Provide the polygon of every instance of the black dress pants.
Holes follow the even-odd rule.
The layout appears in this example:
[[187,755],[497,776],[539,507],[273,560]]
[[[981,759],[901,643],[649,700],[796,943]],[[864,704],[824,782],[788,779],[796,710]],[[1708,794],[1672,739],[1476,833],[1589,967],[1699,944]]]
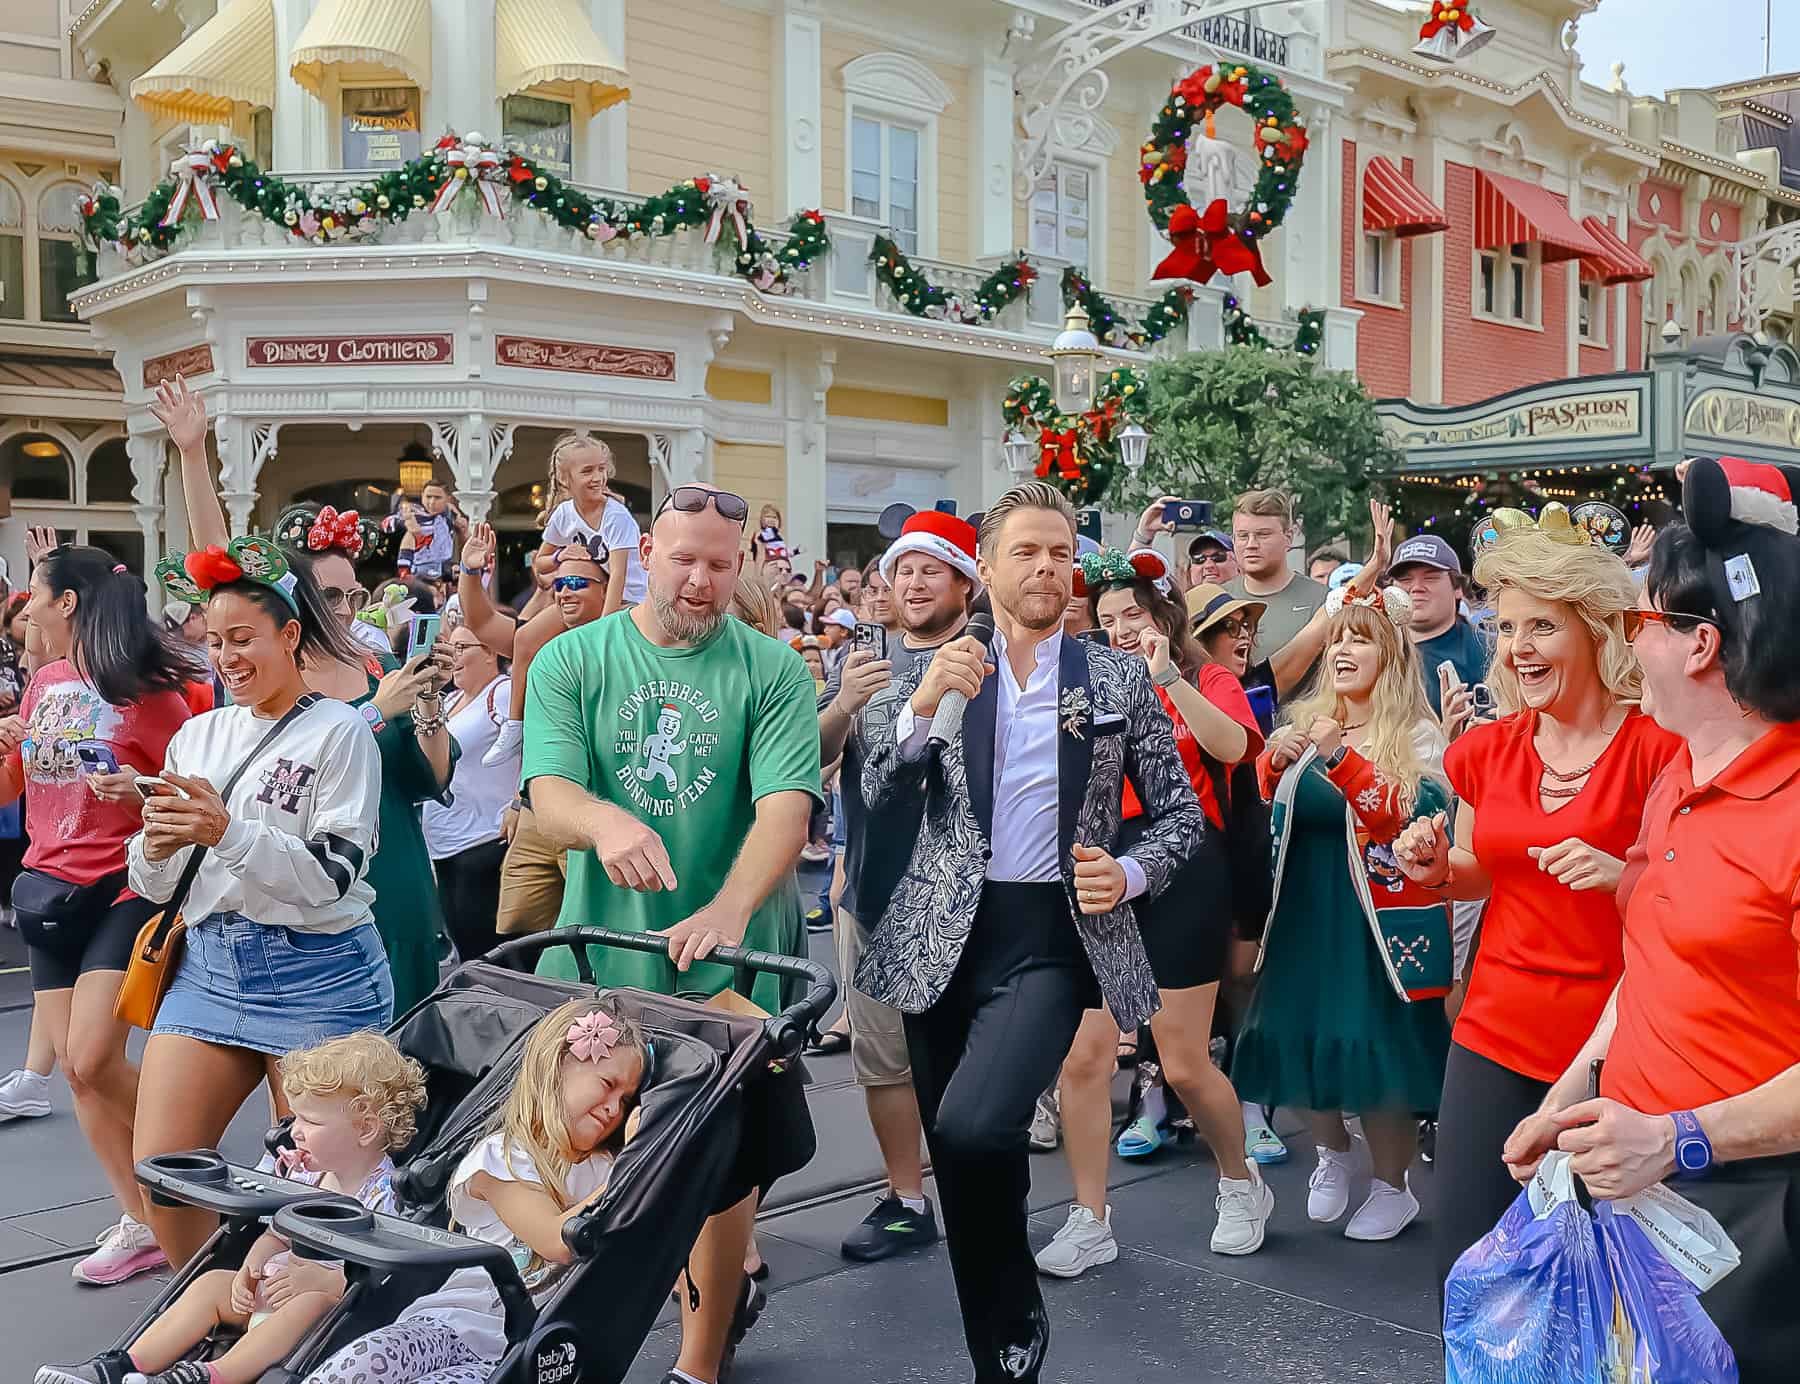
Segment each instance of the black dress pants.
[[462,961],[478,959],[494,948],[500,940],[496,929],[502,868],[508,845],[502,838],[435,860],[440,900],[446,928]]
[[1026,1228],[1030,1184],[1028,1130],[1037,1098],[1053,1081],[1086,1009],[1099,1004],[1098,989],[1061,884],[987,883],[973,927],[947,991],[930,1010],[904,1018],[914,1082],[934,1172],[947,1244],[977,1384],[1038,1380],[1048,1343],[1048,1325]]

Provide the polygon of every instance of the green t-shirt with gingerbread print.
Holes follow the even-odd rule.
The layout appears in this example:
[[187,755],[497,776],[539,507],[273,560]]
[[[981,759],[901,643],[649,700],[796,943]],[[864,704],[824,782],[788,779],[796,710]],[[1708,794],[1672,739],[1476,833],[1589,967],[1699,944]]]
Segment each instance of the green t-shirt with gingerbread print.
[[[593,851],[571,851],[559,926],[582,924],[640,933],[670,928],[713,901],[752,825],[758,798],[795,789],[820,797],[821,771],[815,687],[805,663],[793,649],[728,616],[702,645],[661,648],[644,636],[627,609],[555,637],[532,661],[528,682],[522,781],[548,775],[569,780],[653,827],[665,845],[678,883],[674,891],[640,892],[613,885]],[[680,977],[665,955],[591,947],[596,979],[604,986],[634,986],[661,993],[712,994],[733,984],[729,968],[699,964]],[[791,893],[778,886],[750,922],[744,945],[791,951]],[[545,953],[540,972],[572,980],[577,973],[572,953],[561,948]],[[779,1008],[778,987],[757,985],[753,997],[767,1009]]]

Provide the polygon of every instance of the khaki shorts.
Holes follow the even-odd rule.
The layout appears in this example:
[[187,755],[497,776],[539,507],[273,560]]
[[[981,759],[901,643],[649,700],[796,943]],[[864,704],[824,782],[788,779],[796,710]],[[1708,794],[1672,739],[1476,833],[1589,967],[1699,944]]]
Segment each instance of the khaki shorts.
[[859,1085],[866,1087],[901,1085],[911,1080],[910,1062],[901,1012],[864,994],[854,986],[853,979],[859,960],[870,939],[868,931],[855,916],[840,907],[835,912],[835,928],[840,968],[850,1029],[850,1045],[854,1074]]
[[535,825],[535,816],[528,806],[521,810],[516,830],[503,862],[495,927],[500,936],[520,936],[544,932],[556,925],[562,905],[566,881],[566,853],[550,841]]

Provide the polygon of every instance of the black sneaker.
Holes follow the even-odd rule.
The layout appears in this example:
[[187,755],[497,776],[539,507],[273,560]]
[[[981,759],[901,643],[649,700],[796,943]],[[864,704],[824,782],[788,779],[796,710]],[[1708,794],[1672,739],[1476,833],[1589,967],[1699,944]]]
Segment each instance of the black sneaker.
[[126,1352],[115,1350],[106,1352],[88,1362],[75,1365],[44,1365],[37,1370],[34,1384],[121,1384],[127,1374],[135,1372],[136,1367]]
[[176,1363],[164,1371],[147,1376],[147,1384],[209,1384],[212,1376],[209,1366],[204,1362],[197,1360],[185,1360]]
[[810,910],[806,915],[805,923],[807,932],[814,934],[829,933],[833,931],[833,911],[828,900],[822,898],[819,904]]
[[880,1200],[859,1227],[846,1236],[841,1246],[842,1257],[861,1262],[876,1262],[916,1247],[930,1244],[938,1239],[939,1234],[931,1203],[927,1200],[924,1212],[914,1212],[895,1195]]
[[1419,1124],[1419,1143],[1421,1160],[1428,1165],[1434,1163],[1437,1132],[1437,1120],[1421,1120]]

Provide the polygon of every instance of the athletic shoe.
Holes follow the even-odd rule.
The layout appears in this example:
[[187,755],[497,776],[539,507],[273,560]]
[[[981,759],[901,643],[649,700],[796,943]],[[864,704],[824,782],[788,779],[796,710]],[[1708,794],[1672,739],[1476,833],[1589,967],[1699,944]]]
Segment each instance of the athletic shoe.
[[105,1353],[91,1361],[75,1365],[62,1365],[46,1364],[38,1369],[35,1376],[35,1384],[122,1384],[126,1376],[136,1369],[127,1352],[115,1350]]
[[1110,1205],[1106,1209],[1106,1219],[1096,1218],[1090,1210],[1078,1203],[1072,1205],[1064,1225],[1045,1248],[1036,1255],[1035,1262],[1040,1273],[1067,1279],[1078,1277],[1089,1268],[1114,1262],[1118,1257],[1118,1246],[1110,1227]]
[[874,1262],[938,1240],[939,1232],[931,1204],[928,1199],[923,1212],[912,1211],[898,1196],[890,1195],[879,1200],[869,1215],[841,1242],[842,1257],[859,1262]]
[[1034,1152],[1047,1152],[1057,1149],[1061,1136],[1059,1098],[1053,1088],[1038,1097],[1029,1129],[1028,1142],[1030,1150]]
[[78,1281],[99,1286],[114,1285],[142,1273],[165,1267],[167,1262],[149,1227],[127,1215],[101,1236],[96,1250],[73,1266],[72,1277]]
[[829,844],[810,842],[801,849],[800,858],[804,862],[811,864],[821,864],[830,861],[833,856],[832,848]]
[[1379,1179],[1373,1179],[1369,1197],[1350,1220],[1344,1232],[1346,1238],[1361,1241],[1387,1241],[1399,1235],[1420,1213],[1420,1204],[1407,1186],[1395,1187]]
[[50,1077],[25,1069],[18,1069],[0,1079],[0,1120],[41,1117],[51,1114],[49,1098]]
[[1266,1223],[1274,1208],[1274,1194],[1263,1180],[1258,1166],[1251,1161],[1247,1180],[1220,1178],[1216,1204],[1218,1219],[1211,1241],[1212,1252],[1225,1255],[1248,1255],[1259,1249],[1264,1242]]
[[1137,1118],[1122,1131],[1116,1143],[1116,1151],[1121,1158],[1132,1160],[1145,1159],[1155,1154],[1167,1142],[1167,1137],[1154,1119],[1146,1114]]
[[483,756],[482,763],[485,767],[499,767],[522,751],[523,745],[524,722],[510,719],[503,723],[494,743]]
[[158,1373],[146,1375],[137,1372],[127,1376],[122,1384],[211,1384],[212,1373],[207,1363],[197,1360],[183,1360]]
[[1320,1145],[1317,1149],[1317,1165],[1309,1180],[1308,1216],[1312,1221],[1323,1223],[1334,1222],[1344,1215],[1348,1207],[1352,1169],[1352,1153],[1339,1153]]
[[1289,1152],[1284,1143],[1268,1124],[1247,1128],[1245,1140],[1245,1156],[1264,1166],[1283,1163],[1289,1158]]
[[1422,1120],[1419,1125],[1420,1139],[1420,1156],[1422,1161],[1429,1165],[1435,1161],[1435,1147],[1437,1132],[1437,1120]]
[[822,898],[820,903],[808,912],[805,919],[807,933],[817,934],[833,932],[833,911],[828,900]]

